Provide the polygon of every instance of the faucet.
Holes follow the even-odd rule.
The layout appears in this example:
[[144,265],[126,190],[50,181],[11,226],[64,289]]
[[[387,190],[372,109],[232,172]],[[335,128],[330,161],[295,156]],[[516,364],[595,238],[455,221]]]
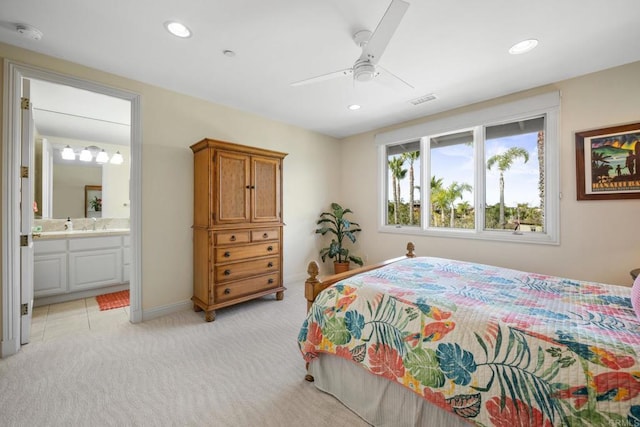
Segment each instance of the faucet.
[[96,223],[97,221],[95,217],[92,218],[93,221],[92,228],[94,232],[96,229]]

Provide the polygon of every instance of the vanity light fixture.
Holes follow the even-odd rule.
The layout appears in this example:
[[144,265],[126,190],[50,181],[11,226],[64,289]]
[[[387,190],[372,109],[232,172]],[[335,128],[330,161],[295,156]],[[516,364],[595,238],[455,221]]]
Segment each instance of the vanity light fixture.
[[112,157],[110,163],[119,165],[123,163],[123,157],[119,151],[117,151]]
[[80,155],[79,160],[83,161],[88,162],[92,160],[92,155],[88,148],[86,147],[81,151]]
[[67,160],[74,160],[75,158],[75,154],[72,148],[68,145],[62,150],[61,155],[62,159]]
[[177,37],[183,38],[187,38],[191,36],[191,30],[183,24],[175,21],[168,21],[164,23],[167,30],[172,34]]
[[107,153],[106,153],[104,149],[103,149],[97,154],[96,158],[96,162],[100,164],[103,164],[108,162],[109,161],[109,157]]

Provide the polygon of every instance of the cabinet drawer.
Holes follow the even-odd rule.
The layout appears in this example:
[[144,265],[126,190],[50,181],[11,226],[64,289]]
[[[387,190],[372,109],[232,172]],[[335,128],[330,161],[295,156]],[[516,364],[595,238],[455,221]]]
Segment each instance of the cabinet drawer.
[[41,254],[62,253],[66,253],[67,247],[67,240],[39,240],[34,242],[34,254],[37,255]]
[[280,286],[279,279],[279,273],[276,273],[225,284],[215,285],[215,302],[220,303],[262,291]]
[[269,258],[264,258],[236,263],[224,264],[214,267],[214,274],[216,282],[228,281],[261,274],[265,274],[271,272],[277,272],[279,269],[279,257],[273,257]]
[[254,242],[270,240],[279,240],[279,229],[260,229],[258,230],[251,230],[251,241]]
[[215,234],[215,244],[218,245],[226,244],[249,243],[250,241],[250,235],[249,231],[231,231],[227,232],[221,232]]
[[274,255],[279,253],[279,242],[273,242],[271,243],[265,243],[253,245],[248,245],[235,247],[215,248],[215,262],[218,263],[229,261],[233,261],[256,257],[263,256]]

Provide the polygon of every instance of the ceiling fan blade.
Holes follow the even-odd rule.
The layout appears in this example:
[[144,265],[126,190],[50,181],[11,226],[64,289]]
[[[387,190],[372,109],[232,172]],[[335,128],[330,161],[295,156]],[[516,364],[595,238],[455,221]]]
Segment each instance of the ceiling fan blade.
[[373,79],[377,82],[382,84],[395,90],[399,90],[414,89],[414,87],[410,84],[401,78],[379,65],[378,64],[377,69],[380,73]]
[[373,64],[377,64],[396,30],[410,4],[401,0],[393,0],[363,50],[361,58],[367,59]]
[[341,70],[336,71],[318,76],[303,80],[292,83],[291,82],[291,86],[301,86],[306,85],[344,76],[351,76],[353,73],[353,69],[351,68]]

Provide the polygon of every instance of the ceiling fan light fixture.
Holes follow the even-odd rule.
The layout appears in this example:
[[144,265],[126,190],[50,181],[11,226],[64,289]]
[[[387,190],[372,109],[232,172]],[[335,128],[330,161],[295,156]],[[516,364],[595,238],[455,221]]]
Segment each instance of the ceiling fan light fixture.
[[61,155],[62,159],[67,160],[74,160],[75,158],[75,154],[72,148],[68,145],[62,150]]
[[513,55],[523,54],[529,52],[535,48],[539,43],[537,39],[529,39],[521,41],[515,44],[509,49],[509,53]]
[[367,60],[362,60],[355,63],[354,69],[354,76],[355,80],[362,82],[371,81],[376,75],[375,66]]
[[175,21],[168,21],[164,23],[165,28],[172,34],[177,37],[182,38],[189,38],[192,34],[190,29],[183,24],[179,22]]

